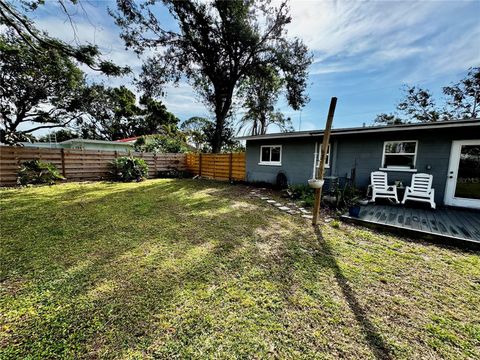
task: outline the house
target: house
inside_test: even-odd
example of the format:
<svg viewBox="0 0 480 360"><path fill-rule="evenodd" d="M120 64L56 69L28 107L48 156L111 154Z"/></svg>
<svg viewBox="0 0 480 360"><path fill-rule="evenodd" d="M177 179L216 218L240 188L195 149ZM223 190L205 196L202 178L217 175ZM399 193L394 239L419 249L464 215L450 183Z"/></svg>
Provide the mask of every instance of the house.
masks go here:
<svg viewBox="0 0 480 360"><path fill-rule="evenodd" d="M462 120L388 126L333 129L331 133L329 148L326 158L326 179L337 180L341 184L349 180L357 187L365 192L370 182L370 173L379 170L387 172L389 183L400 182L405 186L409 185L413 173L427 173L433 175L433 186L435 190L435 202L439 205L447 205L474 208L480 208L480 119ZM307 184L307 180L313 176L315 154L322 142L323 131L300 131L292 132L239 137L238 140L246 140L246 180L252 182L264 182L275 183L279 173L285 174L289 184Z"/></svg>
<svg viewBox="0 0 480 360"><path fill-rule="evenodd" d="M26 142L22 143L23 146L28 147L55 148L80 149L83 150L117 151L127 152L134 150L133 143L129 142L106 141L102 140L80 139L72 139L57 143L53 142L40 142L30 143Z"/></svg>

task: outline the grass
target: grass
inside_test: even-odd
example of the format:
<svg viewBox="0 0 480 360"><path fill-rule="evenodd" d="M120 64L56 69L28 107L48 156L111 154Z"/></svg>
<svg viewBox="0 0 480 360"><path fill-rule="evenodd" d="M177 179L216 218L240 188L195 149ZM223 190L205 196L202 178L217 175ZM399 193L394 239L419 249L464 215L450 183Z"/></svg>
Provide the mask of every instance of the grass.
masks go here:
<svg viewBox="0 0 480 360"><path fill-rule="evenodd" d="M0 358L170 358L353 358L420 358L471 359L480 357L480 255L472 251L399 238L344 224L327 224L314 231L307 221L280 212L257 199L249 199L246 187L204 181L184 180L150 180L142 183L121 184L101 183L69 183L56 186L1 190Z"/></svg>

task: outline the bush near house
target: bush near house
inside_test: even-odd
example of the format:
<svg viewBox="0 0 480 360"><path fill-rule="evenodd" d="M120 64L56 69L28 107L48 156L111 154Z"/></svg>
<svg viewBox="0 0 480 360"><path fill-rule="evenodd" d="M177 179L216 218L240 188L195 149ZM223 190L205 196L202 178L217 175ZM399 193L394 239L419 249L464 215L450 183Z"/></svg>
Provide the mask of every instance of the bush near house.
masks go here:
<svg viewBox="0 0 480 360"><path fill-rule="evenodd" d="M120 157L110 162L110 172L114 181L128 182L135 181L141 181L147 178L148 172L148 165L143 159L131 157Z"/></svg>
<svg viewBox="0 0 480 360"><path fill-rule="evenodd" d="M57 169L54 164L48 162L44 162L39 160L30 160L22 162L19 170L17 180L18 184L22 185L35 184L53 184L60 180L64 180L64 178Z"/></svg>

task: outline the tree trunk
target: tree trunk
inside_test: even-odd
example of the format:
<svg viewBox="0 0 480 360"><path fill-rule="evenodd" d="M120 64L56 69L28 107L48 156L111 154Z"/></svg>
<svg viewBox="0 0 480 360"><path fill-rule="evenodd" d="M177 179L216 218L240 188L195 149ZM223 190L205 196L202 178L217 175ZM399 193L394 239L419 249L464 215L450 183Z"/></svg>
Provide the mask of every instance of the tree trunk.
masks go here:
<svg viewBox="0 0 480 360"><path fill-rule="evenodd" d="M220 153L222 148L223 142L222 136L226 115L227 114L222 114L222 112L216 114L216 125L213 139L212 140L212 153Z"/></svg>
<svg viewBox="0 0 480 360"><path fill-rule="evenodd" d="M216 115L216 124L215 129L214 136L212 140L212 153L220 153L222 148L224 139L222 137L226 119L232 103L232 99L233 95L234 85L222 91L217 90L219 93L216 100L216 107L215 111Z"/></svg>

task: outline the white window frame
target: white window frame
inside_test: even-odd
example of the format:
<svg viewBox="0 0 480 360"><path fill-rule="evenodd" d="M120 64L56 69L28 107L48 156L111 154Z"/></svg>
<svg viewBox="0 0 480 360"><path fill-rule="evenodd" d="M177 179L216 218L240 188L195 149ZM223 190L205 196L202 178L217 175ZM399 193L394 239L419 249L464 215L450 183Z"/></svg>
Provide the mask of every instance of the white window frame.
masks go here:
<svg viewBox="0 0 480 360"><path fill-rule="evenodd" d="M260 148L260 152L259 163L257 164L261 165L276 166L281 166L282 164L282 145L261 145ZM280 148L280 160L278 161L262 161L262 152L263 148L276 148L276 147ZM271 155L272 153L270 149L270 151L270 158L271 160Z"/></svg>
<svg viewBox="0 0 480 360"><path fill-rule="evenodd" d="M380 170L389 171L417 172L416 163L418 151L418 140L390 140L384 142L383 147L382 161L381 165ZM389 156L402 155L414 155L413 162L413 168L401 166L391 166L385 167L385 155L387 155L386 150L386 145L390 143L398 143L401 142L406 142L415 143L415 153L388 153Z"/></svg>
<svg viewBox="0 0 480 360"><path fill-rule="evenodd" d="M325 167L323 168L330 168L331 156L331 143L329 143L327 147L327 160L325 163ZM320 166L321 153L322 143L318 143L320 144L317 144L319 150L318 151L318 157L317 161L316 168L319 168Z"/></svg>

